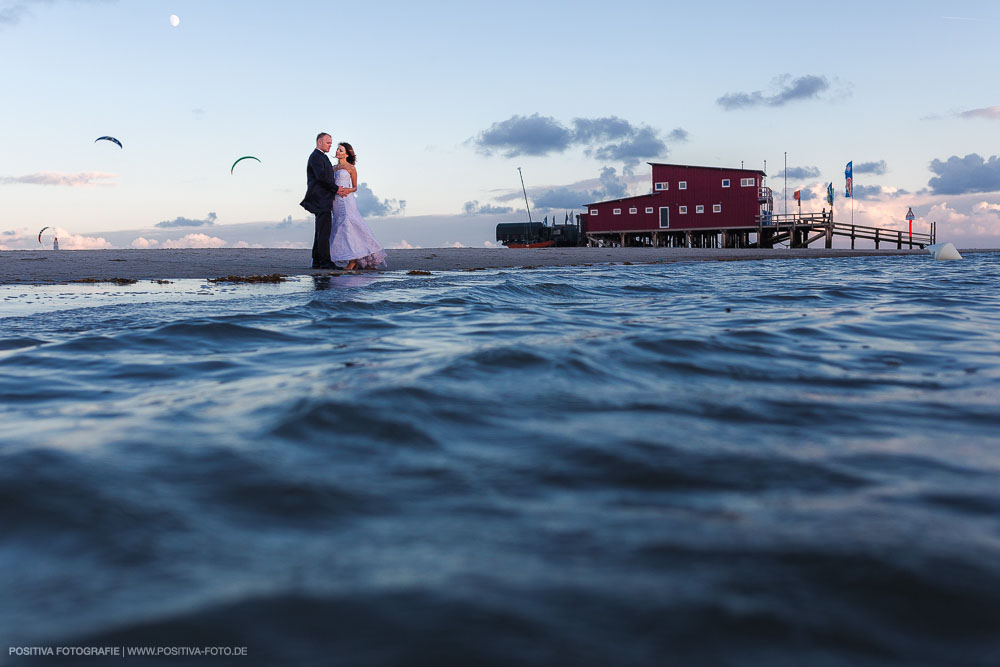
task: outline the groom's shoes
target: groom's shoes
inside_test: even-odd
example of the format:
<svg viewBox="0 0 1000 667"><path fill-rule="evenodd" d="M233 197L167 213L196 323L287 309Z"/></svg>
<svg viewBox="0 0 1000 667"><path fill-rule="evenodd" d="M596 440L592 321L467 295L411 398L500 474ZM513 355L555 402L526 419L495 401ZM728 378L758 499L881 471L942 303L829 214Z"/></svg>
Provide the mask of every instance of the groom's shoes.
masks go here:
<svg viewBox="0 0 1000 667"><path fill-rule="evenodd" d="M334 270L338 268L333 262L323 262L318 264L318 266L315 262L311 268L315 269L328 270Z"/></svg>

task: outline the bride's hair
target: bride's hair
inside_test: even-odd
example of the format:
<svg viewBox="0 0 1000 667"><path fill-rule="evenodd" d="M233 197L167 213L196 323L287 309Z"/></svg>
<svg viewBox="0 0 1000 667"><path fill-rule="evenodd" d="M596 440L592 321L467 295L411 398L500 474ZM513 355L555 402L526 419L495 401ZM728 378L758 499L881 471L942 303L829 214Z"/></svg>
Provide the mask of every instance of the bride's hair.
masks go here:
<svg viewBox="0 0 1000 667"><path fill-rule="evenodd" d="M343 146L347 154L346 161L352 165L356 164L356 155L354 150L350 143L344 142L340 142L339 145Z"/></svg>

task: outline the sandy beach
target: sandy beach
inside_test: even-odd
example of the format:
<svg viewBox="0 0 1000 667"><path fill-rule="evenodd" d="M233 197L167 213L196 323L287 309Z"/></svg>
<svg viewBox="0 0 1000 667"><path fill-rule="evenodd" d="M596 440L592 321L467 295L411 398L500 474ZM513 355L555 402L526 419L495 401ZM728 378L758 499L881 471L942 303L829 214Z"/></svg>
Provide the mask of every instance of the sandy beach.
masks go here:
<svg viewBox="0 0 1000 667"><path fill-rule="evenodd" d="M0 284L69 282L89 279L106 280L209 279L228 276L281 275L323 275L331 272L309 270L310 251L305 249L266 249L191 249L40 251L0 251ZM632 264L700 261L724 261L903 255L928 255L925 250L770 249L603 248L574 247L569 248L521 249L493 248L436 248L387 250L389 271L444 271L526 267L626 263Z"/></svg>

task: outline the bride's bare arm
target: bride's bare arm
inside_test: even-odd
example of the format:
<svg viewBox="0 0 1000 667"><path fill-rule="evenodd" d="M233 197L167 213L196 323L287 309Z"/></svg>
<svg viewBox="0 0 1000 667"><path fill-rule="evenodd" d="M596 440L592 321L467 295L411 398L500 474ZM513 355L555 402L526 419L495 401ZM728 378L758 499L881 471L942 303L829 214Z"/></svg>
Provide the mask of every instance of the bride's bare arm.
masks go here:
<svg viewBox="0 0 1000 667"><path fill-rule="evenodd" d="M352 187L346 190L350 192L357 192L357 172L355 167L351 165L347 165L347 169L351 177Z"/></svg>

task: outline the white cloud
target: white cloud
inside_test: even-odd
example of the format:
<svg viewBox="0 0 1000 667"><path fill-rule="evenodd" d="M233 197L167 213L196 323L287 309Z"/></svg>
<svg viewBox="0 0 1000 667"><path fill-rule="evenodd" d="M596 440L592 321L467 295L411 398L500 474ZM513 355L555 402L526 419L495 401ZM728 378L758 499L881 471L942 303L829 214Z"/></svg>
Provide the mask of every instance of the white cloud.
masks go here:
<svg viewBox="0 0 1000 667"><path fill-rule="evenodd" d="M109 249L113 248L112 244L102 237L91 237L67 234L64 230L58 229L59 247L63 250L82 250Z"/></svg>
<svg viewBox="0 0 1000 667"><path fill-rule="evenodd" d="M223 239L206 235L202 233L192 233L184 236L179 239L172 239L164 241L162 247L167 248L218 248L223 247L227 244Z"/></svg>
<svg viewBox="0 0 1000 667"><path fill-rule="evenodd" d="M148 249L157 247L159 245L159 241L154 239L147 239L143 237L138 237L132 241L131 246L132 248L141 249Z"/></svg>
<svg viewBox="0 0 1000 667"><path fill-rule="evenodd" d="M41 172L17 177L4 176L0 177L0 185L7 184L27 184L51 186L76 187L111 186L118 185L107 181L118 178L118 174L99 172L61 173L57 172Z"/></svg>
<svg viewBox="0 0 1000 667"><path fill-rule="evenodd" d="M422 247L418 245L414 245L410 243L404 239L401 239L400 241L388 247L391 249L416 249Z"/></svg>
<svg viewBox="0 0 1000 667"><path fill-rule="evenodd" d="M984 213L992 213L1000 216L1000 204L994 204L984 201L983 201L976 204L973 208L974 211Z"/></svg>

